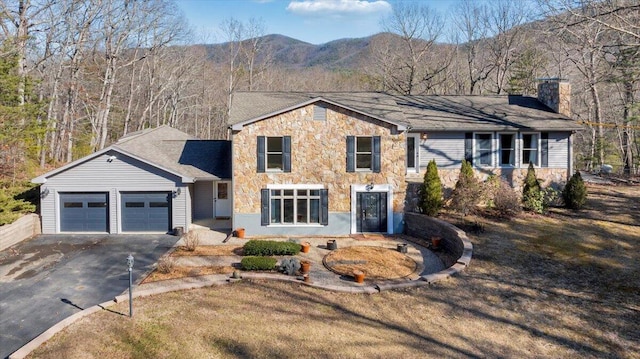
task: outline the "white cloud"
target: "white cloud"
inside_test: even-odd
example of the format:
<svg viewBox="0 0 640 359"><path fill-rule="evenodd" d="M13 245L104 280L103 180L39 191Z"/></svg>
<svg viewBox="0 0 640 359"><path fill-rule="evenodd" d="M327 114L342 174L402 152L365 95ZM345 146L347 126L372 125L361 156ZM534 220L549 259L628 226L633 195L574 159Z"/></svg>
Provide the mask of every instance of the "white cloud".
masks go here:
<svg viewBox="0 0 640 359"><path fill-rule="evenodd" d="M304 0L302 1L291 1L286 9L293 13L303 15L345 15L382 13L391 10L391 6L387 1L381 0L370 1L368 0Z"/></svg>

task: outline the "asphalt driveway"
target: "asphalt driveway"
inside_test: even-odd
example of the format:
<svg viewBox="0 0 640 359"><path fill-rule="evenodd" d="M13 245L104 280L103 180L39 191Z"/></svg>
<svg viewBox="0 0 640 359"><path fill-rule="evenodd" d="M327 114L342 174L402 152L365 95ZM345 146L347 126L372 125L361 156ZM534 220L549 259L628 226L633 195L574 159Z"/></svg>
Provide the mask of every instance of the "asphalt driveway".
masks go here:
<svg viewBox="0 0 640 359"><path fill-rule="evenodd" d="M149 271L158 258L174 245L178 237L167 235L146 235L43 235L18 244L0 253L0 358L6 357L59 321L81 310L112 299L127 289L129 279L126 262L126 257L131 253L135 259L133 277L134 281L140 281L143 273Z"/></svg>

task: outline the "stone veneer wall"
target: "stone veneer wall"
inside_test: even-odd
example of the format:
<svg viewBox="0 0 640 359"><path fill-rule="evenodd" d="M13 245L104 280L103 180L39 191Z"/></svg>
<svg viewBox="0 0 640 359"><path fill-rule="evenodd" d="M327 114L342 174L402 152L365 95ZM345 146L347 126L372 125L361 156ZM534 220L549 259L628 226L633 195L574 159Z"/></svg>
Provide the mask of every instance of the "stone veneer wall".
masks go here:
<svg viewBox="0 0 640 359"><path fill-rule="evenodd" d="M571 87L569 82L559 79L549 79L547 80L543 80L538 86L538 99L547 106L557 113L562 114L571 118Z"/></svg>
<svg viewBox="0 0 640 359"><path fill-rule="evenodd" d="M528 168L512 169L495 168L485 171L475 170L476 177L482 181L484 181L492 174L505 177L511 184L515 191L521 192ZM567 182L569 175L567 169L551 168L535 168L536 176L541 182L542 186L551 186L559 190ZM407 176L408 187L407 188L406 202L407 212L416 211L418 202L418 192L426 169L421 169L421 173ZM439 168L438 173L442 182L445 191L445 197L449 195L455 186L459 175L459 169L443 169Z"/></svg>
<svg viewBox="0 0 640 359"><path fill-rule="evenodd" d="M351 212L351 184L390 184L393 188L393 212L403 213L406 187L405 174L405 133L395 133L395 126L342 109L327 105L326 121L313 120L313 104L245 126L233 135L233 151L234 205L233 212L237 214L253 214L260 213L260 190L266 188L267 184L323 184L329 191L329 212ZM360 136L381 136L381 172L346 172L346 139L347 135ZM274 172L257 173L257 136L291 136L291 173Z"/></svg>

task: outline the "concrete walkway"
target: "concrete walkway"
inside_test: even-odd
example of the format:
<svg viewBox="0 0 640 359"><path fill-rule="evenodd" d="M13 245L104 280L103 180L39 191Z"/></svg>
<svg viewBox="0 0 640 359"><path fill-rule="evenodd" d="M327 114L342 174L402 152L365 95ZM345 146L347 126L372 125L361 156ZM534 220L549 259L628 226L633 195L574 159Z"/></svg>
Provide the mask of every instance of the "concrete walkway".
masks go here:
<svg viewBox="0 0 640 359"><path fill-rule="evenodd" d="M329 290L347 292L377 292L383 288L403 287L428 284L422 277L440 272L445 269L444 264L431 250L414 243L401 236L364 235L360 238L346 237L330 237L306 238L302 239L312 244L309 253L300 253L295 257L301 260L307 260L312 263L309 275L310 282L302 282L302 278L298 276L287 276L281 273L241 272L243 278L257 278L299 282L308 285ZM327 243L329 239L335 240L338 248L357 246L371 246L396 249L398 244L407 243L407 255L417 263L415 272L405 278L390 280L367 280L362 284L356 283L351 276L340 275L331 271L323 265L323 258L331 251L327 249ZM166 291L165 287L197 287L217 284L229 281L231 275L225 274L196 277L191 277L146 283L137 286L134 292L139 291L153 293ZM174 257L177 266L239 266L241 256L182 256ZM228 237L225 233L208 230L196 230L199 237L199 245L233 245L242 246L249 240L234 237L230 237L226 243L222 242ZM288 240L288 238L269 238L275 240ZM184 245L182 240L177 242L176 246Z"/></svg>

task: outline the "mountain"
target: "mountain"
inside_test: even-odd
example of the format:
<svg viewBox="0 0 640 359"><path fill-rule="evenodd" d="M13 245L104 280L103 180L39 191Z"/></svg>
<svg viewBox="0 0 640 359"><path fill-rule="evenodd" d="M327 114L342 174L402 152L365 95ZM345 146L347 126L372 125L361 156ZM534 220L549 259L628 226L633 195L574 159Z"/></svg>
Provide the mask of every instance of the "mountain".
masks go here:
<svg viewBox="0 0 640 359"><path fill-rule="evenodd" d="M357 66L358 62L368 53L371 41L377 34L370 37L349 39L340 39L323 44L315 45L278 34L271 34L259 38L261 49L267 49L266 53L270 53L275 66L286 68L306 68L315 66L332 69L337 68L351 68ZM204 45L211 60L217 63L224 63L230 48L230 43Z"/></svg>

